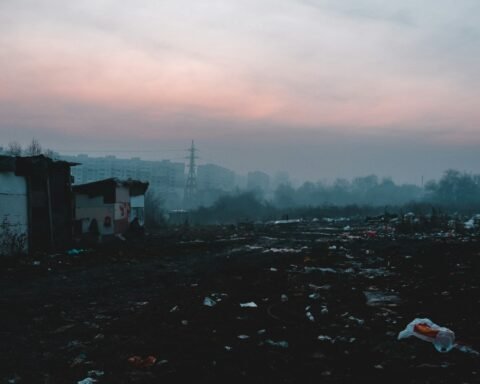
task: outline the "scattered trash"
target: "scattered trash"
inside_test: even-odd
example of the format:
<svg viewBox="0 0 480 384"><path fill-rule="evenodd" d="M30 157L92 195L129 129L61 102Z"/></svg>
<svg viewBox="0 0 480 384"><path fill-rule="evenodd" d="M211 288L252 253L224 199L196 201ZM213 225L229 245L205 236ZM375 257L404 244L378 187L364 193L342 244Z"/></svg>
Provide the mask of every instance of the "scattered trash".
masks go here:
<svg viewBox="0 0 480 384"><path fill-rule="evenodd" d="M256 308L258 307L256 303L254 302L248 302L246 303L242 303L241 302L240 307L245 308Z"/></svg>
<svg viewBox="0 0 480 384"><path fill-rule="evenodd" d="M270 270L272 272L276 272L279 270L277 268L271 267Z"/></svg>
<svg viewBox="0 0 480 384"><path fill-rule="evenodd" d="M309 286L309 288L317 291L318 290L329 290L331 287L331 285L324 285L320 286L313 284L310 283L308 286Z"/></svg>
<svg viewBox="0 0 480 384"><path fill-rule="evenodd" d="M85 353L81 353L75 357L72 362L70 366L73 367L77 366L81 364L86 360L86 356Z"/></svg>
<svg viewBox="0 0 480 384"><path fill-rule="evenodd" d="M329 336L323 335L321 335L316 338L320 341L331 341L329 342L334 343L334 340Z"/></svg>
<svg viewBox="0 0 480 384"><path fill-rule="evenodd" d="M212 307L216 305L217 304L216 301L215 301L209 297L205 297L203 303L203 305L210 307Z"/></svg>
<svg viewBox="0 0 480 384"><path fill-rule="evenodd" d="M231 351L232 349L233 348L229 346L225 346L224 349L227 351Z"/></svg>
<svg viewBox="0 0 480 384"><path fill-rule="evenodd" d="M283 302L287 302L288 300L288 296L284 294L282 294L281 297L281 301Z"/></svg>
<svg viewBox="0 0 480 384"><path fill-rule="evenodd" d="M454 332L447 328L439 326L427 318L419 319L421 318L417 318L408 324L406 328L398 334L398 340L413 336L425 341L433 343L434 346L438 352L444 353L448 352L455 347L455 336Z"/></svg>
<svg viewBox="0 0 480 384"><path fill-rule="evenodd" d="M243 335L243 334L241 335L236 336L239 338L237 339L244 340L248 339L251 337L247 335Z"/></svg>
<svg viewBox="0 0 480 384"><path fill-rule="evenodd" d="M378 291L363 291L367 301L366 304L369 306L396 306L400 302L400 298L396 295L382 292Z"/></svg>
<svg viewBox="0 0 480 384"><path fill-rule="evenodd" d="M83 253L87 251L83 249L71 249L67 251L67 255L72 256L78 255Z"/></svg>
<svg viewBox="0 0 480 384"><path fill-rule="evenodd" d="M330 273L337 273L337 271L332 268L331 268L311 267L307 266L304 268L304 272L307 273L315 272Z"/></svg>
<svg viewBox="0 0 480 384"><path fill-rule="evenodd" d="M475 221L473 218L469 220L464 223L464 228L470 230L476 229L475 228Z"/></svg>
<svg viewBox="0 0 480 384"><path fill-rule="evenodd" d="M98 380L95 379L90 377L88 377L82 380L77 382L77 384L92 384L97 382Z"/></svg>
<svg viewBox="0 0 480 384"><path fill-rule="evenodd" d="M269 248L271 249L266 249L261 253L299 253L303 251L304 249L283 248Z"/></svg>
<svg viewBox="0 0 480 384"><path fill-rule="evenodd" d="M176 312L179 310L179 306L177 305L175 305L175 306L171 308L169 312L171 313Z"/></svg>
<svg viewBox="0 0 480 384"><path fill-rule="evenodd" d="M364 325L365 321L364 320L353 316L349 316L348 320L354 321L359 325Z"/></svg>
<svg viewBox="0 0 480 384"><path fill-rule="evenodd" d="M257 331L257 334L261 335L266 333L266 329L261 329Z"/></svg>
<svg viewBox="0 0 480 384"><path fill-rule="evenodd" d="M314 322L315 320L315 319L311 312L306 312L306 316L310 321Z"/></svg>
<svg viewBox="0 0 480 384"><path fill-rule="evenodd" d="M71 328L75 327L76 324L68 324L64 326L58 328L52 332L50 333L55 334L59 334L64 332Z"/></svg>
<svg viewBox="0 0 480 384"><path fill-rule="evenodd" d="M102 377L104 375L104 371L96 370L90 370L92 371L88 371L88 376L91 377Z"/></svg>
<svg viewBox="0 0 480 384"><path fill-rule="evenodd" d="M460 342L455 342L455 333L451 330L445 327L442 327L436 324L427 318L417 318L410 322L404 330L399 333L398 340L413 336L425 341L433 343L434 346L437 351L442 353L446 353L450 351L454 348L466 353L470 353L476 355L480 355L480 353L472 348Z"/></svg>
<svg viewBox="0 0 480 384"><path fill-rule="evenodd" d="M270 339L266 339L268 340L265 340L265 343L271 346L275 347L284 348L288 348L289 345L287 341L279 341L277 342Z"/></svg>
<svg viewBox="0 0 480 384"><path fill-rule="evenodd" d="M143 358L139 356L133 356L129 358L128 359L128 363L136 368L147 368L153 366L156 362L157 361L156 357L152 356L148 356L145 358Z"/></svg>

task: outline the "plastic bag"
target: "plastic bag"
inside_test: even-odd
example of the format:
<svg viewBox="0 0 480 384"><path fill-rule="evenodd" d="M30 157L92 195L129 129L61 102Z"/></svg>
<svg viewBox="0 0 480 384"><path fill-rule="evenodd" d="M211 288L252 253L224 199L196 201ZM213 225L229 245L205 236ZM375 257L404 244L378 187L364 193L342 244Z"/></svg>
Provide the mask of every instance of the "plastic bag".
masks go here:
<svg viewBox="0 0 480 384"><path fill-rule="evenodd" d="M476 351L466 346L455 341L455 333L449 329L438 325L426 318L421 319L417 318L412 321L404 330L399 333L398 340L414 336L413 337L432 343L437 351L442 353L446 353L450 351L454 348L457 348L464 352L478 353Z"/></svg>

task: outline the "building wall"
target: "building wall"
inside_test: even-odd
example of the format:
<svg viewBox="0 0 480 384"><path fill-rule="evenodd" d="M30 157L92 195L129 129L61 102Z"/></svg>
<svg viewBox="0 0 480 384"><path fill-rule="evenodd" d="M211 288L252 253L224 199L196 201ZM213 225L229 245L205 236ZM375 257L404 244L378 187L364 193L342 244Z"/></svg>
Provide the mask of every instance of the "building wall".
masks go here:
<svg viewBox="0 0 480 384"><path fill-rule="evenodd" d="M143 224L144 208L145 199L143 195L131 198L129 188L124 186L116 187L115 194L115 202L110 204L105 204L103 196L89 198L88 195L76 194L76 219L82 221L82 232L85 233L89 231L90 224L93 219L97 220L100 235L104 236L123 233L128 230L130 222L137 216L141 224ZM110 224L106 223L105 217L111 218Z"/></svg>
<svg viewBox="0 0 480 384"><path fill-rule="evenodd" d="M86 195L77 194L75 198L76 202L76 219L82 221L82 233L88 233L90 225L93 219L96 219L98 224L99 234L103 236L108 235L114 235L115 204L105 204L102 196L90 198ZM111 220L110 225L105 225L105 219L108 216Z"/></svg>
<svg viewBox="0 0 480 384"><path fill-rule="evenodd" d="M115 233L123 233L127 231L129 226L130 204L130 193L129 188L124 186L116 187L116 198L114 220L114 227Z"/></svg>
<svg viewBox="0 0 480 384"><path fill-rule="evenodd" d="M27 252L28 244L27 240L28 236L28 209L27 186L26 179L20 176L16 176L13 172L2 172L0 175L0 254L6 253L7 249L2 249L2 241L9 232L18 236L23 236L25 239L23 250Z"/></svg>
<svg viewBox="0 0 480 384"><path fill-rule="evenodd" d="M212 190L232 191L235 186L235 173L229 169L213 164L206 164L198 166L197 171L197 184L199 189Z"/></svg>
<svg viewBox="0 0 480 384"><path fill-rule="evenodd" d="M144 219L145 201L145 197L144 195L141 195L137 196L132 196L130 200L130 205L131 209L129 217L129 222L132 222L136 217L138 220L140 225L144 225Z"/></svg>

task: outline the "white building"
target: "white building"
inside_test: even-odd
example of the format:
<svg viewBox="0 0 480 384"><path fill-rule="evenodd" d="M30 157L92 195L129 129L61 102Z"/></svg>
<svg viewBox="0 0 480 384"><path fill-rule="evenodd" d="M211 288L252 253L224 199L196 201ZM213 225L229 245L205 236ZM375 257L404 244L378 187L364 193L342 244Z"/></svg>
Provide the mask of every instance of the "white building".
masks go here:
<svg viewBox="0 0 480 384"><path fill-rule="evenodd" d="M125 233L129 228L132 222L136 219L140 226L144 224L145 193L148 187L148 183L128 179L124 181L115 178L111 178L95 182L79 185L73 187L75 198L75 219L77 223L77 234L83 234L90 233L94 235L108 236Z"/></svg>
<svg viewBox="0 0 480 384"><path fill-rule="evenodd" d="M0 254L16 254L25 251L54 251L64 249L70 246L72 231L72 216L73 212L70 167L75 164L61 161L55 161L41 155L28 157L0 156Z"/></svg>
<svg viewBox="0 0 480 384"><path fill-rule="evenodd" d="M15 157L0 158L0 255L8 253L12 251L27 251L28 244L27 240L28 234L28 205L27 184L26 177L15 175Z"/></svg>

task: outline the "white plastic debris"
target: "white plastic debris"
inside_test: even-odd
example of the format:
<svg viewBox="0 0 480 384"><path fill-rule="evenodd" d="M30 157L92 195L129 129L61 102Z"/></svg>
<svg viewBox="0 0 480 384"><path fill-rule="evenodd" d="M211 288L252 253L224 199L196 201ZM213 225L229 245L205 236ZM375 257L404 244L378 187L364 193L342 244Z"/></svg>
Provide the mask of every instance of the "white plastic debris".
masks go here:
<svg viewBox="0 0 480 384"><path fill-rule="evenodd" d="M396 306L400 302L400 298L394 294L377 291L363 291L364 295L366 298L366 304L369 306Z"/></svg>
<svg viewBox="0 0 480 384"><path fill-rule="evenodd" d="M355 322L359 325L364 325L365 321L364 320L353 316L349 316L349 318L348 319Z"/></svg>
<svg viewBox="0 0 480 384"><path fill-rule="evenodd" d="M288 300L288 296L284 294L282 294L281 297L281 301L283 302L287 302Z"/></svg>
<svg viewBox="0 0 480 384"><path fill-rule="evenodd" d="M314 322L315 320L315 319L311 312L306 312L306 316L310 321Z"/></svg>
<svg viewBox="0 0 480 384"><path fill-rule="evenodd" d="M337 271L332 268L313 267L306 266L305 268L304 266L304 272L307 273L315 272L330 273L337 273Z"/></svg>
<svg viewBox="0 0 480 384"><path fill-rule="evenodd" d="M241 340L245 340L250 338L250 336L242 334L243 335L238 335L237 338Z"/></svg>
<svg viewBox="0 0 480 384"><path fill-rule="evenodd" d="M77 382L77 384L92 384L97 382L97 380L93 378L89 377L86 378L82 380Z"/></svg>
<svg viewBox="0 0 480 384"><path fill-rule="evenodd" d="M456 347L455 340L455 335L453 331L447 328L439 326L427 318L417 318L410 322L404 330L399 333L398 338L399 340L413 336L422 340L433 343L434 347L438 352L445 353Z"/></svg>
<svg viewBox="0 0 480 384"><path fill-rule="evenodd" d="M105 375L104 371L98 370L92 370L88 371L88 376L91 377L101 377Z"/></svg>
<svg viewBox="0 0 480 384"><path fill-rule="evenodd" d="M266 249L261 253L298 253L302 252L302 249L286 248L268 248L270 249Z"/></svg>
<svg viewBox="0 0 480 384"><path fill-rule="evenodd" d="M274 347L285 348L285 349L288 348L289 345L287 341L274 341L270 339L266 339L268 340L265 340L265 343L269 345Z"/></svg>
<svg viewBox="0 0 480 384"><path fill-rule="evenodd" d="M258 307L256 303L254 302L249 302L245 303L240 303L240 307L243 308L256 308Z"/></svg>
<svg viewBox="0 0 480 384"><path fill-rule="evenodd" d="M170 313L171 313L175 312L179 310L179 306L177 305L176 305L170 309Z"/></svg>
<svg viewBox="0 0 480 384"><path fill-rule="evenodd" d="M203 305L210 307L212 307L216 305L217 304L216 301L215 301L209 297L205 297L203 303Z"/></svg>
<svg viewBox="0 0 480 384"><path fill-rule="evenodd" d="M335 341L329 336L325 335L321 335L316 338L320 341L328 341L332 343Z"/></svg>

